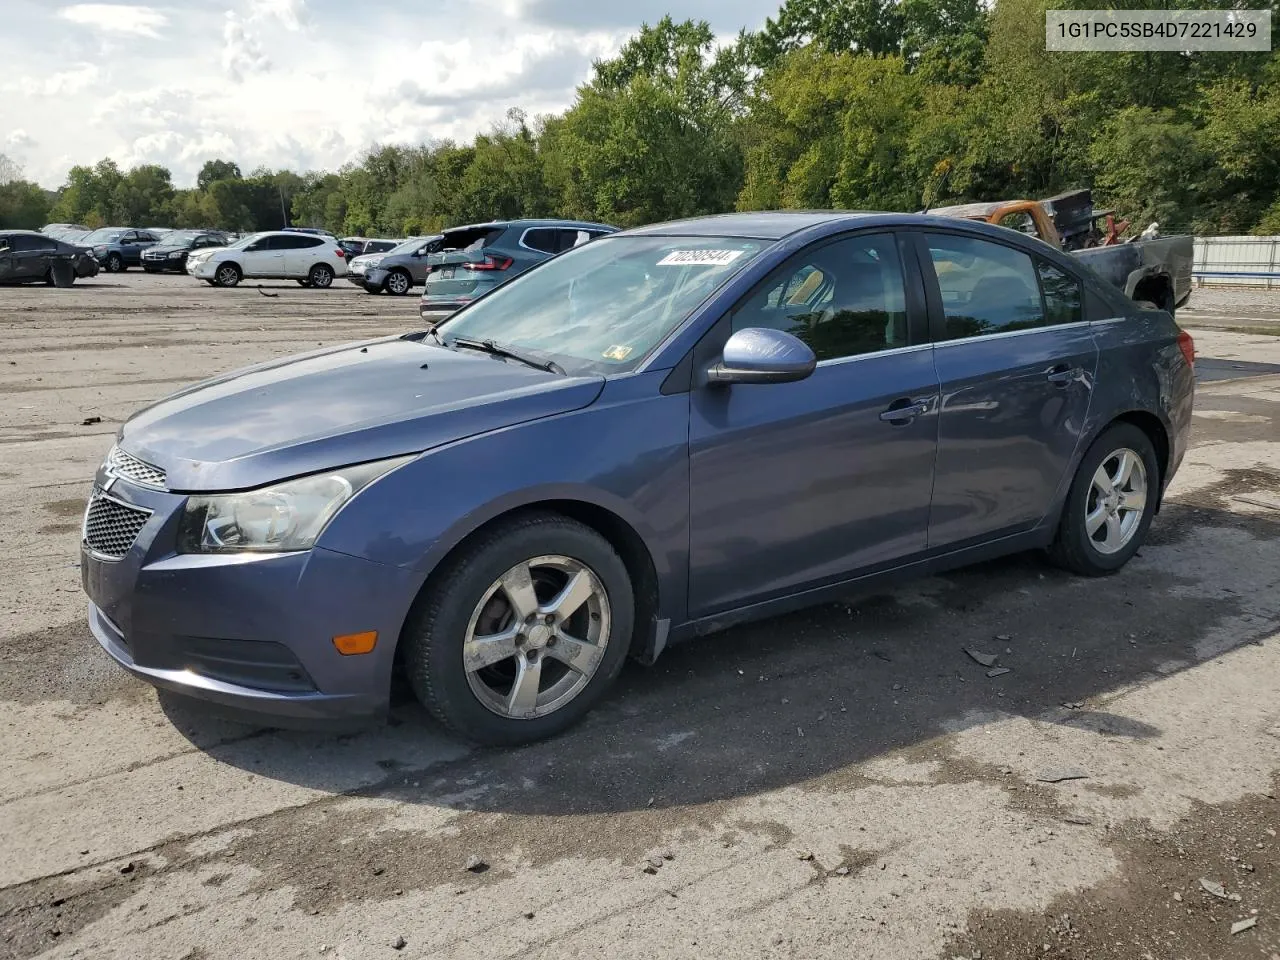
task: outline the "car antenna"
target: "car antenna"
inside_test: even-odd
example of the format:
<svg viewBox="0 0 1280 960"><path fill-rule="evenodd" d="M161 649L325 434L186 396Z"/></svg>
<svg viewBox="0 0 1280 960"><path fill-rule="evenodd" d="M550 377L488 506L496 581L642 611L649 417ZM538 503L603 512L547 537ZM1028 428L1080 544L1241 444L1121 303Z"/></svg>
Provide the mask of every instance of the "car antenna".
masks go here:
<svg viewBox="0 0 1280 960"><path fill-rule="evenodd" d="M952 166L949 160L943 159L938 165L943 168L941 176L933 192L932 198L927 198L924 207L920 212L922 215L927 214L932 206L941 194L952 170Z"/></svg>

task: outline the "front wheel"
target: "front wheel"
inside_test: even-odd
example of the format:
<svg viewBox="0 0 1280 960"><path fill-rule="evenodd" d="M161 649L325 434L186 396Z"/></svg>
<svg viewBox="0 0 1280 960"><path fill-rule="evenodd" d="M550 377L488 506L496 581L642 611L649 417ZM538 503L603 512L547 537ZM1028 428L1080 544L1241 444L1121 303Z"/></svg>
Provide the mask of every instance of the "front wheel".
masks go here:
<svg viewBox="0 0 1280 960"><path fill-rule="evenodd" d="M634 593L626 566L608 541L584 525L553 513L531 514L484 535L463 548L421 595L404 633L406 669L414 691L430 712L456 734L485 745L513 745L538 740L561 732L585 715L615 680L625 660L633 629Z"/></svg>
<svg viewBox="0 0 1280 960"><path fill-rule="evenodd" d="M1051 559L1059 565L1081 575L1102 576L1115 572L1125 565L1140 548L1148 532L1159 496L1161 479L1159 463L1151 440L1141 429L1129 423L1119 423L1108 428L1091 446L1080 464L1067 497L1056 538L1049 551Z"/></svg>
<svg viewBox="0 0 1280 960"><path fill-rule="evenodd" d="M308 276L308 282L310 286L322 289L327 288L332 284L334 277L334 270L326 264L316 264L311 269Z"/></svg>
<svg viewBox="0 0 1280 960"><path fill-rule="evenodd" d="M412 282L410 276L406 273L400 270L396 270L389 274L384 282L385 289L391 294L401 296L408 294L412 286Z"/></svg>
<svg viewBox="0 0 1280 960"><path fill-rule="evenodd" d="M121 256L117 253L113 253L108 256L106 263L106 268L109 272L114 273L123 272L125 268L124 262Z"/></svg>
<svg viewBox="0 0 1280 960"><path fill-rule="evenodd" d="M233 287L239 284L242 277L241 271L236 264L230 263L218 266L215 273L215 285L222 287Z"/></svg>

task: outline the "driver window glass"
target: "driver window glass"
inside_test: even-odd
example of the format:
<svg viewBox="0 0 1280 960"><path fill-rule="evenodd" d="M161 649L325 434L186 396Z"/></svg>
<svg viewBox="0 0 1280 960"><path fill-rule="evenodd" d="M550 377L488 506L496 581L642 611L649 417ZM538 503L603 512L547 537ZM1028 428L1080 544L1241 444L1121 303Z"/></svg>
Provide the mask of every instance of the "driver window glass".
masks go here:
<svg viewBox="0 0 1280 960"><path fill-rule="evenodd" d="M732 330L761 327L787 331L807 343L819 361L866 354L909 345L903 272L893 234L851 237L801 252L780 267L733 312Z"/></svg>

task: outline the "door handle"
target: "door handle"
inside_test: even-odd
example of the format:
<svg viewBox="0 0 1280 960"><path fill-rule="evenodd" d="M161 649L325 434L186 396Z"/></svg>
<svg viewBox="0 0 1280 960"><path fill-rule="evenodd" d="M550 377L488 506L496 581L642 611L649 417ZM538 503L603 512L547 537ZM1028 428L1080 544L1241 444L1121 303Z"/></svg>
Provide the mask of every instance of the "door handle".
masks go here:
<svg viewBox="0 0 1280 960"><path fill-rule="evenodd" d="M905 424L929 412L930 404L928 400L912 401L906 399L897 401L878 416L881 421L897 424Z"/></svg>
<svg viewBox="0 0 1280 960"><path fill-rule="evenodd" d="M1081 368L1077 367L1067 367L1060 365L1052 368L1046 373L1046 379L1051 383L1058 385L1066 385L1077 380L1082 372Z"/></svg>

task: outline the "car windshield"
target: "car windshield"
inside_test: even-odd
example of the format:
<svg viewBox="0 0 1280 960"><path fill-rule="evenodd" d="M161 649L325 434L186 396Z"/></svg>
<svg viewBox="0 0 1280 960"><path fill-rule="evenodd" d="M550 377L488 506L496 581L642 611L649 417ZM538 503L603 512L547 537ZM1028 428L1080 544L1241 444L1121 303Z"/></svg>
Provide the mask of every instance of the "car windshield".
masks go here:
<svg viewBox="0 0 1280 960"><path fill-rule="evenodd" d="M407 255L412 253L428 242L428 238L414 238L403 242L386 252L386 256Z"/></svg>
<svg viewBox="0 0 1280 960"><path fill-rule="evenodd" d="M604 238L571 250L516 278L439 325L447 343L457 336L533 350L557 360L562 366L582 372L620 373L632 370L700 304L763 249L768 241L737 238L632 236Z"/></svg>
<svg viewBox="0 0 1280 960"><path fill-rule="evenodd" d="M162 235L161 242L166 245L184 245L192 243L195 239L201 235L197 232L189 231L172 231Z"/></svg>
<svg viewBox="0 0 1280 960"><path fill-rule="evenodd" d="M119 229L111 228L102 228L92 232L82 239L95 243L106 243L116 240L122 235L123 231Z"/></svg>

